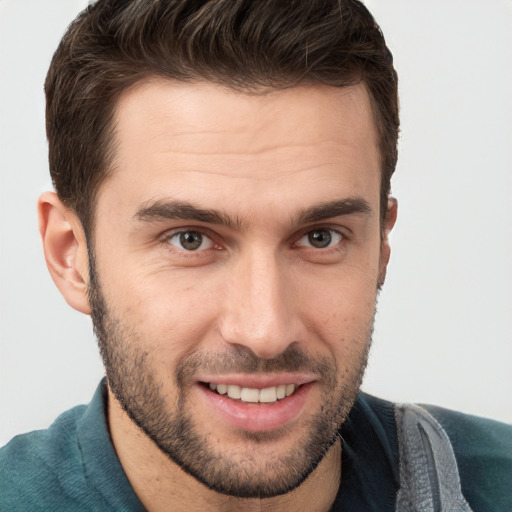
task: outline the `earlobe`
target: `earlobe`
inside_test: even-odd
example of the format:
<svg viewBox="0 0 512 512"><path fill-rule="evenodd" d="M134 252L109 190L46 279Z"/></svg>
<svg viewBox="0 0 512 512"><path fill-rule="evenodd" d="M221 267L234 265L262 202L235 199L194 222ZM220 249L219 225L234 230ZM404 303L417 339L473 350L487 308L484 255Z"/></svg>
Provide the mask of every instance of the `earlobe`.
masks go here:
<svg viewBox="0 0 512 512"><path fill-rule="evenodd" d="M39 228L42 239L45 257L48 268L53 280L67 302L75 309L85 314L90 314L90 309L87 292L88 280L88 262L86 238L81 224L75 214L66 207L54 192L45 192L39 197L38 206Z"/></svg>
<svg viewBox="0 0 512 512"><path fill-rule="evenodd" d="M380 288L384 284L391 251L389 240L389 235L395 224L397 217L398 204L396 198L390 197L388 201L386 216L384 220L384 225L382 226L381 245L379 268L379 276L378 287Z"/></svg>

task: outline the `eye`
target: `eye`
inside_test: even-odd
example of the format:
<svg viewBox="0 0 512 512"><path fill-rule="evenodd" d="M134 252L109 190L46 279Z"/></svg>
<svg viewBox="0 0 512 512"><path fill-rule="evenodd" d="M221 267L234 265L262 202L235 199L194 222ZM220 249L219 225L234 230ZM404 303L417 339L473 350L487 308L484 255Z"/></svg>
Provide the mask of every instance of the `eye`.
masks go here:
<svg viewBox="0 0 512 512"><path fill-rule="evenodd" d="M319 228L310 231L303 235L298 241L296 245L303 247L310 247L318 249L322 249L332 247L338 244L343 238L342 234L334 230L326 228Z"/></svg>
<svg viewBox="0 0 512 512"><path fill-rule="evenodd" d="M168 243L180 249L188 251L196 251L210 249L213 245L213 241L201 232L189 230L191 231L182 231L174 234L168 238Z"/></svg>

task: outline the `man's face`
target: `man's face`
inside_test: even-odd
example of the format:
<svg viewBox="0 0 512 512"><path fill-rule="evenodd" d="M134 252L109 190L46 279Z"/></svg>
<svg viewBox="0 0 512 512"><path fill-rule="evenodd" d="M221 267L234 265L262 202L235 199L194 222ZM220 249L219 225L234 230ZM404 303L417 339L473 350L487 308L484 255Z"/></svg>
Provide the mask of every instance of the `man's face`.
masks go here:
<svg viewBox="0 0 512 512"><path fill-rule="evenodd" d="M130 417L174 462L215 491L245 497L263 497L286 493L305 479L335 440L337 428L349 412L361 382L370 343L378 284L384 270L379 217L380 162L369 99L365 87L338 89L323 86L301 87L259 95L247 95L206 83L188 85L156 79L127 92L119 102L116 117L116 169L98 195L90 294L95 324L111 390Z"/></svg>

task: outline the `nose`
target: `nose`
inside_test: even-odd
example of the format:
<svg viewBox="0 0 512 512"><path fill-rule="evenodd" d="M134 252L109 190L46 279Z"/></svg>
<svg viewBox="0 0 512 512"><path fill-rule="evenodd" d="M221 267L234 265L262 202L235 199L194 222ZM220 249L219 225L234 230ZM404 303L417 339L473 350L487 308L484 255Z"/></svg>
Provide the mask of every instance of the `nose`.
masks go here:
<svg viewBox="0 0 512 512"><path fill-rule="evenodd" d="M223 340L239 349L249 350L259 357L268 359L276 356L283 352L293 343L301 340L301 324L299 316L294 306L297 302L294 284L285 261L280 261L278 256L271 251L260 250L251 252L239 258L230 277L223 315L220 321L220 329Z"/></svg>

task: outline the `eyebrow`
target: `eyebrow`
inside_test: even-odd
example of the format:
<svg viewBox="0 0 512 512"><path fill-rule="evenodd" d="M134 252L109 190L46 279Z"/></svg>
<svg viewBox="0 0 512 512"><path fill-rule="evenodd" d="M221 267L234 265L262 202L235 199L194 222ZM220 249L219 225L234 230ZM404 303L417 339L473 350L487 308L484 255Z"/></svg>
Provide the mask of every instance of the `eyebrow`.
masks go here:
<svg viewBox="0 0 512 512"><path fill-rule="evenodd" d="M340 200L337 200L325 203L303 210L298 217L300 223L307 223L319 221L340 216L359 214L369 215L372 211L370 204L362 198L354 197Z"/></svg>
<svg viewBox="0 0 512 512"><path fill-rule="evenodd" d="M240 229L244 223L240 218L233 218L221 211L199 208L188 202L173 200L156 200L156 201L144 203L137 211L134 216L134 220L142 222L155 222L169 220L187 220L213 224L224 225L233 229ZM329 218L357 214L370 214L372 210L368 202L361 198L353 197L324 203L299 211L296 218L298 224L302 224L321 221Z"/></svg>
<svg viewBox="0 0 512 512"><path fill-rule="evenodd" d="M188 220L214 224L225 225L232 228L239 228L242 223L237 219L235 220L220 211L208 209L199 208L188 202L172 200L158 200L153 202L143 204L134 215L134 219L139 221L146 222L173 220Z"/></svg>

